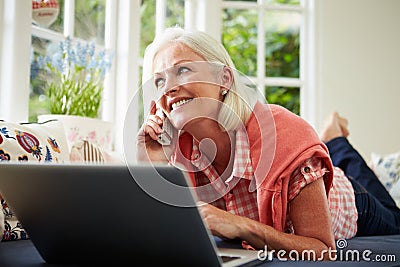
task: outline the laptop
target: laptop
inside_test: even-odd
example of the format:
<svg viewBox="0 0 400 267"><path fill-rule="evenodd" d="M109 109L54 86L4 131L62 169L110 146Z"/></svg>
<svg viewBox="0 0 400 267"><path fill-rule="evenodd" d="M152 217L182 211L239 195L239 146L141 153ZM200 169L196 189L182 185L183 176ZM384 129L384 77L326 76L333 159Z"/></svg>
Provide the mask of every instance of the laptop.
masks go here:
<svg viewBox="0 0 400 267"><path fill-rule="evenodd" d="M257 252L240 249L218 249L214 239L205 226L196 205L195 199L190 190L181 190L177 193L162 196L163 190L157 182L144 184L148 181L165 181L180 188L188 189L188 181L183 172L173 166L130 166L102 165L36 164L8 163L1 165L0 192L24 227L42 258L48 263L85 264L112 263L132 263L143 266L246 266L259 264ZM149 190L156 190L149 195Z"/></svg>

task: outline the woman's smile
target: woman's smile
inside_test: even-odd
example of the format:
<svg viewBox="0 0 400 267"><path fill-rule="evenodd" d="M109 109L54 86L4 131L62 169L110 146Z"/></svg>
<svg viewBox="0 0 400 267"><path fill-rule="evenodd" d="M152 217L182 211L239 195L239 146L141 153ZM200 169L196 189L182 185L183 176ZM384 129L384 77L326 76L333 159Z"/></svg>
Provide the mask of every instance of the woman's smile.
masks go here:
<svg viewBox="0 0 400 267"><path fill-rule="evenodd" d="M170 103L170 109L171 111L175 110L185 104L193 100L193 98L189 98L187 99L183 99L173 102L173 100L171 105Z"/></svg>

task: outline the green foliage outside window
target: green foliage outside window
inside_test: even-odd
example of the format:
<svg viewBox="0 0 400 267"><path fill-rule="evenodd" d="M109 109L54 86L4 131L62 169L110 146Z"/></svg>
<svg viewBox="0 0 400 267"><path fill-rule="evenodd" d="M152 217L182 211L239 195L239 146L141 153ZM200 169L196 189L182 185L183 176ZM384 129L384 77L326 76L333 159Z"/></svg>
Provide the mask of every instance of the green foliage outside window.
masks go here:
<svg viewBox="0 0 400 267"><path fill-rule="evenodd" d="M227 9L222 13L223 21L222 42L228 52L232 58L237 69L245 75L256 76L257 72L257 10L241 10Z"/></svg>
<svg viewBox="0 0 400 267"><path fill-rule="evenodd" d="M265 42L266 70L265 77L283 77L298 78L300 70L299 67L300 38L298 28L285 24L284 19L289 17L294 18L299 17L299 14L294 14L279 12L267 12L265 16L264 24L266 28ZM237 69L244 74L251 76L257 76L257 38L258 10L248 10L226 9L223 14L223 23L222 40L223 44L231 56ZM299 88L275 87L266 87L264 92L268 103L272 103L281 105L287 108L296 114L300 113L300 96ZM298 1L290 0L269 0L268 3L291 4L298 4Z"/></svg>
<svg viewBox="0 0 400 267"><path fill-rule="evenodd" d="M223 25L222 38L222 42L233 60L237 69L244 74L251 76L256 76L257 70L257 28L258 18L257 14L258 10L243 10L225 9L222 14ZM280 27L280 29L266 33L266 77L299 77L299 32ZM268 102L282 105L297 114L300 112L300 99L299 88L275 87L265 87L265 94ZM142 23L140 44L140 54L143 58L145 48L154 39L155 33L155 0L143 0L141 10L141 23ZM184 8L184 0L174 1L168 0L167 9L166 27L177 25L183 27L184 17L173 14L183 14ZM269 4L282 4L299 5L299 0L264 0ZM143 116L141 113L139 123L141 124L143 120Z"/></svg>
<svg viewBox="0 0 400 267"><path fill-rule="evenodd" d="M143 57L145 49L153 40L155 36L155 24L156 20L155 15L156 0L142 0L141 9L141 25L140 52L140 56ZM165 27L173 27L175 26L184 27L184 6L185 0L167 0L166 3L167 10L166 11L166 16Z"/></svg>
<svg viewBox="0 0 400 267"><path fill-rule="evenodd" d="M76 37L90 42L94 42L99 45L104 45L105 33L105 22L106 0L75 0L75 23L74 32Z"/></svg>
<svg viewBox="0 0 400 267"><path fill-rule="evenodd" d="M289 110L296 114L300 114L300 92L299 88L278 87L277 86L273 87L266 87L265 89L265 93L267 102L273 104L277 104L283 106Z"/></svg>

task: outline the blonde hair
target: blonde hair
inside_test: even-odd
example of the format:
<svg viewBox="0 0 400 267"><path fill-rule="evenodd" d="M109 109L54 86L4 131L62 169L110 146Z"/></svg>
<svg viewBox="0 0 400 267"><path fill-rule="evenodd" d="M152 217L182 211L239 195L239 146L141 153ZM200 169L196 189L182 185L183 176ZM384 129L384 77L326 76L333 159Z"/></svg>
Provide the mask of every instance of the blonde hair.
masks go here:
<svg viewBox="0 0 400 267"><path fill-rule="evenodd" d="M167 43L172 42L180 43L185 45L201 56L207 61L222 64L231 68L233 75L233 83L227 95L225 95L224 102L219 113L218 121L226 131L235 130L241 123L245 124L250 117L254 106L258 98L256 89L249 86L240 76L231 58L223 45L206 33L198 31L192 32L186 31L181 28L175 27L173 28L168 28L161 34L154 39L153 43L146 48L143 66L143 83L151 79L153 70L153 63L155 55L164 48ZM150 92L143 92L144 96ZM232 116L232 112L237 115Z"/></svg>

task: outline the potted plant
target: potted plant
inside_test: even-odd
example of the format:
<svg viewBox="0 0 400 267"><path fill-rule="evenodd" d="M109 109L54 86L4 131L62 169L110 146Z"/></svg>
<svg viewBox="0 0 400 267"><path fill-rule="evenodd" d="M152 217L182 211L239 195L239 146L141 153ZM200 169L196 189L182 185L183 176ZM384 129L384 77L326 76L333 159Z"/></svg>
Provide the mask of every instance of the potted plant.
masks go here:
<svg viewBox="0 0 400 267"><path fill-rule="evenodd" d="M85 139L93 142L107 149L111 149L112 141L112 127L111 123L98 120L104 86L104 79L106 72L110 69L113 55L103 50L97 52L95 44L83 44L77 41L74 45L69 37L65 41L60 42L57 51L51 55L47 55L43 57L39 57L37 61L39 66L47 76L46 92L46 99L49 110L52 115L41 115L37 118L39 122L45 121L51 119L57 119L62 122L66 131L68 141L70 148L75 141Z"/></svg>

